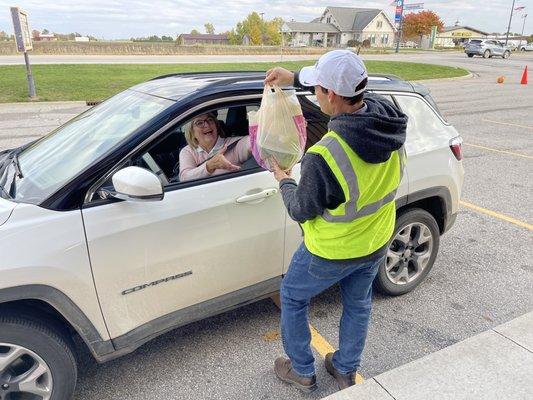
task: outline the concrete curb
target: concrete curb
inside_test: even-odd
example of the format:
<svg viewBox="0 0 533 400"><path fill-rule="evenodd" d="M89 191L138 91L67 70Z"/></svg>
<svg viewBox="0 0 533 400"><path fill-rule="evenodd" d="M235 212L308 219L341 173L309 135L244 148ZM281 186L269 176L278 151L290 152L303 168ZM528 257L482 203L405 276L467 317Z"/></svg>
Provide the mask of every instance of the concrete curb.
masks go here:
<svg viewBox="0 0 533 400"><path fill-rule="evenodd" d="M333 394L322 400L425 400L431 398L437 400L459 400L482 399L486 400L513 399L530 399L533 393L533 318L532 311L517 318L460 342L367 380L363 383Z"/></svg>
<svg viewBox="0 0 533 400"><path fill-rule="evenodd" d="M417 80L411 81L413 82L417 82L422 83L430 81L431 82L446 82L450 81L459 80L469 79L477 77L477 75L472 73L473 72L467 71L470 72L466 75L457 77L446 78L442 78Z"/></svg>
<svg viewBox="0 0 533 400"><path fill-rule="evenodd" d="M30 105L57 105L61 106L62 105L75 105L77 106L86 105L86 101L28 101L24 102L18 102L4 103L0 103L0 106L9 106Z"/></svg>

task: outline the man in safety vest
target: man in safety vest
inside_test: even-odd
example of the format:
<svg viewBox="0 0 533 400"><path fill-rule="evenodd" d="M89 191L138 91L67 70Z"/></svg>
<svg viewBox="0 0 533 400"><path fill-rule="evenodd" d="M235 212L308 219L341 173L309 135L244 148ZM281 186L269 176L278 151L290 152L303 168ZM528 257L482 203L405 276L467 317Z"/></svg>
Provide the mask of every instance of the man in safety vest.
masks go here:
<svg viewBox="0 0 533 400"><path fill-rule="evenodd" d="M407 117L389 101L377 95L365 94L368 77L364 64L358 56L347 50L334 50L323 55L314 66L304 68L296 74L279 67L267 71L265 84L304 87L314 92L322 111L331 117L327 132L320 141L309 148L302 159L299 185L272 161L275 178L279 181L283 200L291 218L300 223L304 233L304 241L295 253L281 287L281 330L284 348L288 358L282 357L276 359L274 369L278 378L306 392L316 389L314 358L310 347L311 335L308 323L308 308L310 299L335 284L340 284L343 306L339 335L339 350L325 356L325 368L335 378L340 389L353 385L366 339L371 309L372 283L387 254L388 244L394 230L396 211L394 198L401 180L405 159L403 146L406 138Z"/></svg>

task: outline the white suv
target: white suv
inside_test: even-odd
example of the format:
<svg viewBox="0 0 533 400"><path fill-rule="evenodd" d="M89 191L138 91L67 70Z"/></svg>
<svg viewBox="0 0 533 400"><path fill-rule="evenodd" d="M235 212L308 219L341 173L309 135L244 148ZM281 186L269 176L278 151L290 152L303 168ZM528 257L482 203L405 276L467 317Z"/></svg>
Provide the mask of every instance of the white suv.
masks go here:
<svg viewBox="0 0 533 400"><path fill-rule="evenodd" d="M182 126L196 115L213 111L226 131L240 137L248 134L247 112L257 108L261 100L263 73L214 73L165 76L133 87L94 107L39 140L22 147L0 153L0 398L66 399L72 395L76 379L76 357L71 335L79 335L96 359L102 362L130 352L150 339L174 328L276 293L294 251L302 239L299 226L288 217L272 174L249 160L240 171L182 183L176 175L179 150L185 146ZM409 292L425 278L437 257L440 236L455 222L463 179L461 136L442 118L426 88L388 76L372 76L368 88L395 103L409 116L406 148L408 156L407 168L397 195L397 225L385 264L381 267L375 285L392 296ZM327 129L328 117L321 113L310 92L297 93L308 124L308 146L318 141ZM405 253L407 243L414 244L414 251ZM298 164L292 174L299 176Z"/></svg>

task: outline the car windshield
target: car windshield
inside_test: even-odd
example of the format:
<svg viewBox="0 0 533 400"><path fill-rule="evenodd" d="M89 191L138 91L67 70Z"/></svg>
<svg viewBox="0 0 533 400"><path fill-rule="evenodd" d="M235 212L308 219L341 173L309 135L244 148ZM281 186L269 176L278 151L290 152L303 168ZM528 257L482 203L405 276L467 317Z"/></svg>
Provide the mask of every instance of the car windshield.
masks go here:
<svg viewBox="0 0 533 400"><path fill-rule="evenodd" d="M172 105L173 101L145 94L130 90L126 90L78 116L21 152L18 156L20 174L13 179L10 188L5 188L16 201L38 204L88 167L126 138L142 125Z"/></svg>
<svg viewBox="0 0 533 400"><path fill-rule="evenodd" d="M483 42L480 40L470 40L470 42L468 43L473 44L480 44Z"/></svg>

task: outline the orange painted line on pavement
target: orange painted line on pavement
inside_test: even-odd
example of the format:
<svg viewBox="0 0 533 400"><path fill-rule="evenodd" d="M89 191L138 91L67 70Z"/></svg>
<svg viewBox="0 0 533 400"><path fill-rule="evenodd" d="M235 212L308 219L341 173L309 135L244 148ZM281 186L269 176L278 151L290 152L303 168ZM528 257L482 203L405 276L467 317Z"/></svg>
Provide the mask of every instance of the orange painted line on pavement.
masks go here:
<svg viewBox="0 0 533 400"><path fill-rule="evenodd" d="M496 149L484 146L472 144L470 143L462 143L465 145L490 151L495 152L507 154L519 157L521 157L529 159L533 159L533 156L531 156L519 153Z"/></svg>
<svg viewBox="0 0 533 400"><path fill-rule="evenodd" d="M488 119L482 119L482 121L498 124L511 126L518 127L526 129L533 130L533 127L531 126L524 125L513 123L496 121Z"/></svg>
<svg viewBox="0 0 533 400"><path fill-rule="evenodd" d="M463 206L474 210L481 213L503 220L529 230L533 230L533 225L527 223L506 215L490 210L465 201L458 202Z"/></svg>

